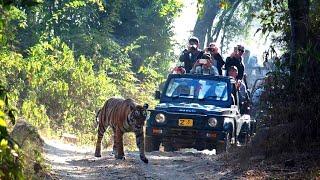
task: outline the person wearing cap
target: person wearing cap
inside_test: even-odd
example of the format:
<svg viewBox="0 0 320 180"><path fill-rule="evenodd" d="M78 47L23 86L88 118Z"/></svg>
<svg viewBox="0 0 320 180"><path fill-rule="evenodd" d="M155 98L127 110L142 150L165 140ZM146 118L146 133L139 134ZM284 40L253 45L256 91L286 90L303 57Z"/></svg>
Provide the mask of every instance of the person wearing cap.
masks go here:
<svg viewBox="0 0 320 180"><path fill-rule="evenodd" d="M237 52L232 54L231 56L226 59L225 68L227 71L228 72L230 67L233 66L237 67L238 73L237 77L235 77L239 80L242 80L244 75L244 65L242 61L242 56L244 52L244 47L240 45L238 45L237 48Z"/></svg>
<svg viewBox="0 0 320 180"><path fill-rule="evenodd" d="M190 71L190 73L195 74L203 74L207 75L211 74L215 75L219 75L219 73L217 69L213 64L210 53L205 53L201 56L201 58L199 59L194 63L193 67Z"/></svg>
<svg viewBox="0 0 320 180"><path fill-rule="evenodd" d="M189 38L188 45L187 49L184 50L180 56L179 60L185 64L183 65L186 71L186 73L190 73L190 71L192 68L195 62L199 59L200 59L203 54L203 50L202 52L198 47L199 47L199 40L198 38L193 36Z"/></svg>
<svg viewBox="0 0 320 180"><path fill-rule="evenodd" d="M206 48L205 51L210 53L211 54L212 62L213 60L213 65L217 68L219 75L222 75L222 68L225 63L222 57L218 51L218 47L216 46L214 42L212 42L208 45L210 46Z"/></svg>

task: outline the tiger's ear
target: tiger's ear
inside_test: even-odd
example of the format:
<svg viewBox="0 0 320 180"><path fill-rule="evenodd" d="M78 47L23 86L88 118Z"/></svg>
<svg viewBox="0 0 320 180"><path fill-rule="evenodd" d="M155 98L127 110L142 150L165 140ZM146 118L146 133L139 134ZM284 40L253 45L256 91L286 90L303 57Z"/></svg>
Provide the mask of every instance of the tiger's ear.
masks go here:
<svg viewBox="0 0 320 180"><path fill-rule="evenodd" d="M146 102L143 106L145 110L147 110L149 106Z"/></svg>

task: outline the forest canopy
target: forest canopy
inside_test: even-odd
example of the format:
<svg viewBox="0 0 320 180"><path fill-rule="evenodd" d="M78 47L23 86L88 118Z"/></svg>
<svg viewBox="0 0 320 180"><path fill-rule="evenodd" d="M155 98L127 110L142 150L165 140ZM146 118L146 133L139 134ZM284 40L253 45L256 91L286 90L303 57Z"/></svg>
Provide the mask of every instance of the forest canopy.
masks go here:
<svg viewBox="0 0 320 180"><path fill-rule="evenodd" d="M0 24L0 59L1 83L9 92L9 104L17 109L16 116L24 117L32 124L47 133L55 132L58 134L66 131L78 135L81 141L91 143L95 133L95 126L94 117L98 108L102 106L106 99L113 96L135 99L139 103L147 102L154 105L153 95L154 91L163 80L168 71L173 53L171 39L173 35L172 26L173 21L180 11L183 5L178 1L173 0L167 1L160 0L154 1L147 0L141 1L136 0L124 1L101 1L64 0L60 1L1 1L0 11L1 15Z"/></svg>

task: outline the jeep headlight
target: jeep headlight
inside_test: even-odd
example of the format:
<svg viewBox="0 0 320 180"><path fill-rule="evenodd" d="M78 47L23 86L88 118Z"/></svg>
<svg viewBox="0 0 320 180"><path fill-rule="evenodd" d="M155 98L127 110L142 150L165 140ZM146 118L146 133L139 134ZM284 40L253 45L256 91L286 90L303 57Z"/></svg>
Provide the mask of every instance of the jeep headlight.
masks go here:
<svg viewBox="0 0 320 180"><path fill-rule="evenodd" d="M217 119L215 118L209 118L208 121L208 125L212 127L216 127L218 122L217 123Z"/></svg>
<svg viewBox="0 0 320 180"><path fill-rule="evenodd" d="M161 123L163 123L165 120L165 115L161 113L158 113L155 117L156 122Z"/></svg>

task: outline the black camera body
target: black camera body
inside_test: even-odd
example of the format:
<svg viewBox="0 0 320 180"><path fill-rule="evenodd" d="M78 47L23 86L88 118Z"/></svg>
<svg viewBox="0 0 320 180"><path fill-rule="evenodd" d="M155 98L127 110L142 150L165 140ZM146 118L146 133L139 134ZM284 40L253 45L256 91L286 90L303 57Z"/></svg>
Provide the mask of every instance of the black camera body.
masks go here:
<svg viewBox="0 0 320 180"><path fill-rule="evenodd" d="M209 47L206 49L210 52L213 52L214 49L210 47Z"/></svg>

